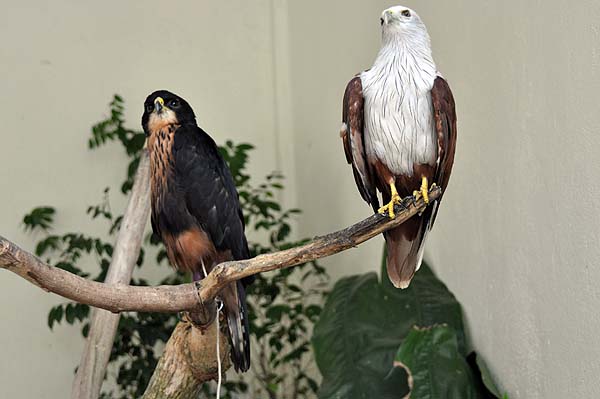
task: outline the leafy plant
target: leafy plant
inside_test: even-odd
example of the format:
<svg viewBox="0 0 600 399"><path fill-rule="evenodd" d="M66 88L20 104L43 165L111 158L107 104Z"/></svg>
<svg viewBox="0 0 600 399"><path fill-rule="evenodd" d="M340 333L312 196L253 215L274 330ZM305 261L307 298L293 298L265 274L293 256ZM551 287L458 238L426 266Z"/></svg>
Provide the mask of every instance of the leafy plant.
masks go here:
<svg viewBox="0 0 600 399"><path fill-rule="evenodd" d="M412 329L403 341L395 357L394 366L403 368L408 375L410 394L414 399L425 398L472 399L481 397L476 388L474 376L463 354L459 349L456 330L446 325L435 325L430 327Z"/></svg>
<svg viewBox="0 0 600 399"><path fill-rule="evenodd" d="M222 397L226 398L235 393L250 392L253 397L286 398L304 397L318 390L318 384L308 371L311 365L310 346L310 332L320 313L329 278L325 270L314 261L294 268L259 275L248 291L248 300L253 351L253 380L240 376L225 383ZM112 213L109 197L111 190L107 187L99 204L87 207L87 216L105 223L107 231L105 239L78 232L59 234L51 233L56 210L49 206L35 208L23 218L26 231L41 231L42 237L36 246L35 253L53 265L84 277L90 277L84 270L96 269L93 280L104 281L113 251L112 243L120 226L122 215ZM282 175L275 173L268 175L263 183L256 184L246 171L249 154L254 146L244 143L237 145L228 140L220 150L229 165L238 189L250 239L263 236L262 240L249 241L252 255L288 248L302 243L291 240L291 219L301 212L297 209L283 209L277 200L276 194L284 189ZM117 388L103 393L104 398L141 397L156 365L161 349L178 321L177 315L168 314L128 312L121 316L110 362L116 373L107 377L113 379ZM119 186L122 194L127 194L131 189L145 139L143 132L127 128L123 115L125 102L116 94L110 104L110 115L93 127L88 147L93 150L112 142L118 142L124 149L129 161L123 182ZM89 306L68 302L52 308L47 316L50 329L57 323L80 324L82 335L87 336L89 329ZM137 263L140 268L167 264L166 253L160 242L149 234L142 247ZM178 284L188 281L189 277L172 271L160 284ZM132 285L149 285L145 279L137 277L132 280ZM208 395L212 395L212 387L206 383L202 390ZM151 252L157 254L150 259L144 255ZM153 246L159 250L150 251Z"/></svg>
<svg viewBox="0 0 600 399"><path fill-rule="evenodd" d="M488 384L480 378L481 372L467 361L465 345L465 336L460 305L446 287L424 263L408 288L404 290L395 289L386 277L384 253L382 265L382 281L373 273L343 278L336 283L325 304L322 315L315 328L313 340L317 363L323 376L323 381L318 394L320 399L371 398L404 398L410 392L411 399L457 398L499 398L488 389Z"/></svg>

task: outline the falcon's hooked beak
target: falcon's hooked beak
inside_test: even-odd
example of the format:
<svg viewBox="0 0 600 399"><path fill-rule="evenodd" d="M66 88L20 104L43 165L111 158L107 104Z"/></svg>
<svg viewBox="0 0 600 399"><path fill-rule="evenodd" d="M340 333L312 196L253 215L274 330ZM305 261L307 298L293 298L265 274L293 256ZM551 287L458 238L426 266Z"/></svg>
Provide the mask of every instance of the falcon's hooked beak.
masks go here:
<svg viewBox="0 0 600 399"><path fill-rule="evenodd" d="M154 105L156 113L161 113L162 110L165 106L164 101L161 97L157 97L154 101Z"/></svg>

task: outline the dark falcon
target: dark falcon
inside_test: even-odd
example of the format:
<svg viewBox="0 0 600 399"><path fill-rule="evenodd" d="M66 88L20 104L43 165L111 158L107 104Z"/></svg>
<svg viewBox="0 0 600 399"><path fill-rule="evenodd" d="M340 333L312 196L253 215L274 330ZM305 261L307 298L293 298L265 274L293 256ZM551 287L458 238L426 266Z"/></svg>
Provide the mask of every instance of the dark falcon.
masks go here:
<svg viewBox="0 0 600 399"><path fill-rule="evenodd" d="M148 96L144 104L145 109L142 119L142 125L147 137L147 142L150 155L151 180L152 226L154 233L160 237L165 245L170 263L179 270L192 272L194 280L199 280L216 265L224 261L246 259L250 256L244 230L244 221L235 185L232 176L213 139L197 125L195 115L189 104L183 98L162 89ZM250 349L244 284L239 281L223 289L220 294L228 324L232 350L231 357L236 371L247 371L250 364Z"/></svg>

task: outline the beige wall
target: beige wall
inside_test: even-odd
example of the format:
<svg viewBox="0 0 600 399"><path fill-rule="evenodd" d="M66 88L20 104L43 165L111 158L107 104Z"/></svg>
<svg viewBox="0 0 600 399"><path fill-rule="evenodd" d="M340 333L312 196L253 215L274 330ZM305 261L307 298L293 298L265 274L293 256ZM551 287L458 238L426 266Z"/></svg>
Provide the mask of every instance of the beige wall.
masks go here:
<svg viewBox="0 0 600 399"><path fill-rule="evenodd" d="M98 200L102 187L120 179L124 157L113 148L90 152L85 149L90 124L101 118L112 93L118 90L127 100L130 125L137 128L143 97L156 88L169 88L187 98L197 111L199 121L219 142L226 138L251 141L259 147L251 168L258 176L277 167L294 179L285 201L306 210L298 229L303 237L337 229L371 213L357 192L338 137L342 89L353 74L371 65L379 46L378 14L393 1L196 1L168 3L158 1L86 3L62 0L46 5L3 1L0 17L0 93L0 113L3 123L0 165L3 187L0 202L0 233L31 249L33 239L18 228L23 213L41 202L58 206L60 230L91 227L83 215L85 205ZM404 2L418 11L431 31L435 59L455 92L459 116L459 141L453 178L427 251L428 258L463 303L474 347L484 355L501 385L514 398L599 397L600 348L598 344L600 292L595 286L600 277L597 265L600 212L592 199L597 195L599 127L597 96L600 80L600 4L596 2L500 2L467 0L450 2ZM6 272L0 274L0 341L4 360L0 365L3 397L66 397L81 346L79 335L68 327L49 332L44 321L50 304L61 302ZM334 276L378 269L382 239L326 260ZM115 207L124 205L114 193Z"/></svg>
<svg viewBox="0 0 600 399"><path fill-rule="evenodd" d="M84 209L100 200L103 187L123 178L124 157L117 146L91 152L86 149L90 126L104 116L113 93L119 92L127 101L127 117L131 128L139 128L143 100L154 89L168 88L185 97L194 107L200 124L220 143L227 138L251 142L258 147L252 161L252 172L260 176L278 167L275 128L279 121L273 111L275 83L271 1L204 1L168 2L160 1L126 2L115 1L87 2L61 0L52 2L14 1L0 0L0 114L2 121L0 149L0 173L2 180L0 203L0 234L31 250L35 238L22 232L19 223L24 213L36 205L49 204L58 207L57 233L80 229L99 232L105 231L88 222ZM4 270L0 275L0 353L0 398L67 398L82 344L79 333L72 328L60 327L51 333L45 323L50 305L61 302L60 298L47 294ZM115 210L123 209L123 202L115 191L111 196Z"/></svg>
<svg viewBox="0 0 600 399"><path fill-rule="evenodd" d="M596 1L565 2L557 1L404 1L418 11L430 29L437 64L453 88L458 106L459 137L454 174L426 253L439 274L463 303L474 347L487 359L502 388L513 398L540 399L572 397L583 398L600 397L600 311L599 267L600 209L595 202L598 195L600 132L599 98L600 80L600 3ZM302 227L305 233L323 231L342 226L370 212L356 191L350 169L346 166L337 132L343 88L352 74L371 65L379 45L378 12L393 3L386 1L314 1L290 2L293 96L295 108L294 133L297 157L310 155L310 162L298 163L296 178L306 214ZM330 263L342 273L376 267L381 243L372 243L332 259Z"/></svg>

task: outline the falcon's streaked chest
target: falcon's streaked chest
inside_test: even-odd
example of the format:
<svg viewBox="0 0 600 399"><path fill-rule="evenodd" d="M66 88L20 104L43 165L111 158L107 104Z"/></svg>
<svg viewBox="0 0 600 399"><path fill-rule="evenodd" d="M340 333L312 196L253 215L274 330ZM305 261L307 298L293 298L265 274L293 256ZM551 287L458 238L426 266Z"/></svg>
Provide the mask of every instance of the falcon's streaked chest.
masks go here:
<svg viewBox="0 0 600 399"><path fill-rule="evenodd" d="M374 66L361 74L361 79L365 104L364 110L365 128L365 143L367 155L370 159L379 159L396 175L413 175L413 164L425 164L434 165L437 157L437 146L431 92L436 75L435 65L431 64L421 65L408 54L393 54L393 57L379 57Z"/></svg>
<svg viewBox="0 0 600 399"><path fill-rule="evenodd" d="M176 126L172 125L168 125L151 132L148 143L150 159L151 193L152 205L153 211L161 209L163 204L165 195L167 194L169 182L172 173L174 160L173 159L172 149L175 135Z"/></svg>

